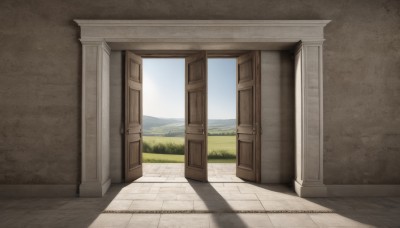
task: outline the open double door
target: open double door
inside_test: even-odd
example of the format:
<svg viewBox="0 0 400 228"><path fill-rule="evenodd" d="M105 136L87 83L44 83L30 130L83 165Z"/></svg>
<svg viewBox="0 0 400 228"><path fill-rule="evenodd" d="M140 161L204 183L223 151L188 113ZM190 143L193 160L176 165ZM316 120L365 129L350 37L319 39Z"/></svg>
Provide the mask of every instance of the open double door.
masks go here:
<svg viewBox="0 0 400 228"><path fill-rule="evenodd" d="M236 143L237 147L236 174L239 178L260 183L260 160L260 137L261 133L260 122L260 100L261 96L260 85L260 51L253 51L237 57L237 64L236 91L237 97L237 132ZM207 181L207 51L203 51L185 58L185 178L201 181ZM143 171L142 164L142 100L143 81L142 68L142 57L127 51L125 57L125 161L125 181L130 182L142 176Z"/></svg>

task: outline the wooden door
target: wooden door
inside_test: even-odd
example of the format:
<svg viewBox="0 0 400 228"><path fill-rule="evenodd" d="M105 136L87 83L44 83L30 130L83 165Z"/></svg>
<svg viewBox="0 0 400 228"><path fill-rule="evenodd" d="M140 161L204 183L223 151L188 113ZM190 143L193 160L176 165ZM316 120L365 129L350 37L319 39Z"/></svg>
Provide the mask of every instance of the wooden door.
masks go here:
<svg viewBox="0 0 400 228"><path fill-rule="evenodd" d="M132 53L127 51L125 58L126 59L125 64L125 169L125 182L130 182L142 176L142 104L142 61L141 57Z"/></svg>
<svg viewBox="0 0 400 228"><path fill-rule="evenodd" d="M238 57L237 62L237 140L237 150L236 175L240 178L251 181L260 182L261 178L260 168L261 162L261 145L260 141L261 129L261 85L260 51L254 51Z"/></svg>
<svg viewBox="0 0 400 228"><path fill-rule="evenodd" d="M185 115L185 177L191 179L202 181L207 181L207 55L205 51L195 55L190 56L185 59Z"/></svg>

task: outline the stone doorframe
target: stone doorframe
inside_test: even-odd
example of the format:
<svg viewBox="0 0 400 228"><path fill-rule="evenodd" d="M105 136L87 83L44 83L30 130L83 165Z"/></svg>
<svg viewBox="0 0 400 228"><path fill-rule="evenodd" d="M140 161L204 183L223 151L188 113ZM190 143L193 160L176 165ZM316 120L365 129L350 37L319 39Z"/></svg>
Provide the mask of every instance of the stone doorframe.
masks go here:
<svg viewBox="0 0 400 228"><path fill-rule="evenodd" d="M82 159L80 193L80 197L100 197L105 194L110 185L109 116L109 82L110 50L155 50L159 51L168 50L295 50L295 177L294 184L296 193L302 197L311 197L326 196L326 187L323 183L323 68L322 54L324 37L323 28L331 21L327 20L303 20L299 21L287 20L272 21L264 20L74 20L81 27L82 59Z"/></svg>

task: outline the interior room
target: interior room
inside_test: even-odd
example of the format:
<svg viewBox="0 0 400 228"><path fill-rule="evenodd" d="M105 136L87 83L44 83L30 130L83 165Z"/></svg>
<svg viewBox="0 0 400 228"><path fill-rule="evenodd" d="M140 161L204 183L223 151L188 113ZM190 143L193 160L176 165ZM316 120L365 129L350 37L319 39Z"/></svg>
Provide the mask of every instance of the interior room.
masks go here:
<svg viewBox="0 0 400 228"><path fill-rule="evenodd" d="M167 2L145 1L49 1L28 1L2 0L0 4L0 36L3 43L0 60L0 224L5 227L399 227L400 198L400 123L399 114L400 68L400 2L391 0L339 1L204 1L172 0Z"/></svg>

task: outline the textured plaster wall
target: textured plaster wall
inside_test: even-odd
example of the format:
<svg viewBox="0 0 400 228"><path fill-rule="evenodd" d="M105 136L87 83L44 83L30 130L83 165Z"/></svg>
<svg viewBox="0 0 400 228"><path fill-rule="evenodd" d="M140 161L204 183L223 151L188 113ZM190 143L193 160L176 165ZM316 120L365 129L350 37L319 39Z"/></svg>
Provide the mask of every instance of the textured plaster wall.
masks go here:
<svg viewBox="0 0 400 228"><path fill-rule="evenodd" d="M112 51L110 57L110 175L112 183L121 183L122 179L122 157L124 146L124 136L123 132L124 118L124 111L123 113L124 105L124 98L123 100L124 92L124 80L123 53L120 51Z"/></svg>
<svg viewBox="0 0 400 228"><path fill-rule="evenodd" d="M261 182L277 184L284 183L291 183L294 179L294 135L295 131L294 120L294 66L293 55L288 51L262 51L261 54L261 113L262 117L261 122L262 129L261 142Z"/></svg>
<svg viewBox="0 0 400 228"><path fill-rule="evenodd" d="M131 0L112 1L106 0L91 1L87 0L54 1L2 0L0 5L0 38L2 46L0 53L0 183L29 184L74 184L80 182L81 55L78 27L71 21L76 18L87 19L275 19L283 20L326 19L334 20L325 28L326 39L324 53L324 172L326 184L400 184L400 68L400 1L374 0L322 0L291 1L287 0L221 0L217 1L179 0L164 1L148 0L135 1Z"/></svg>

